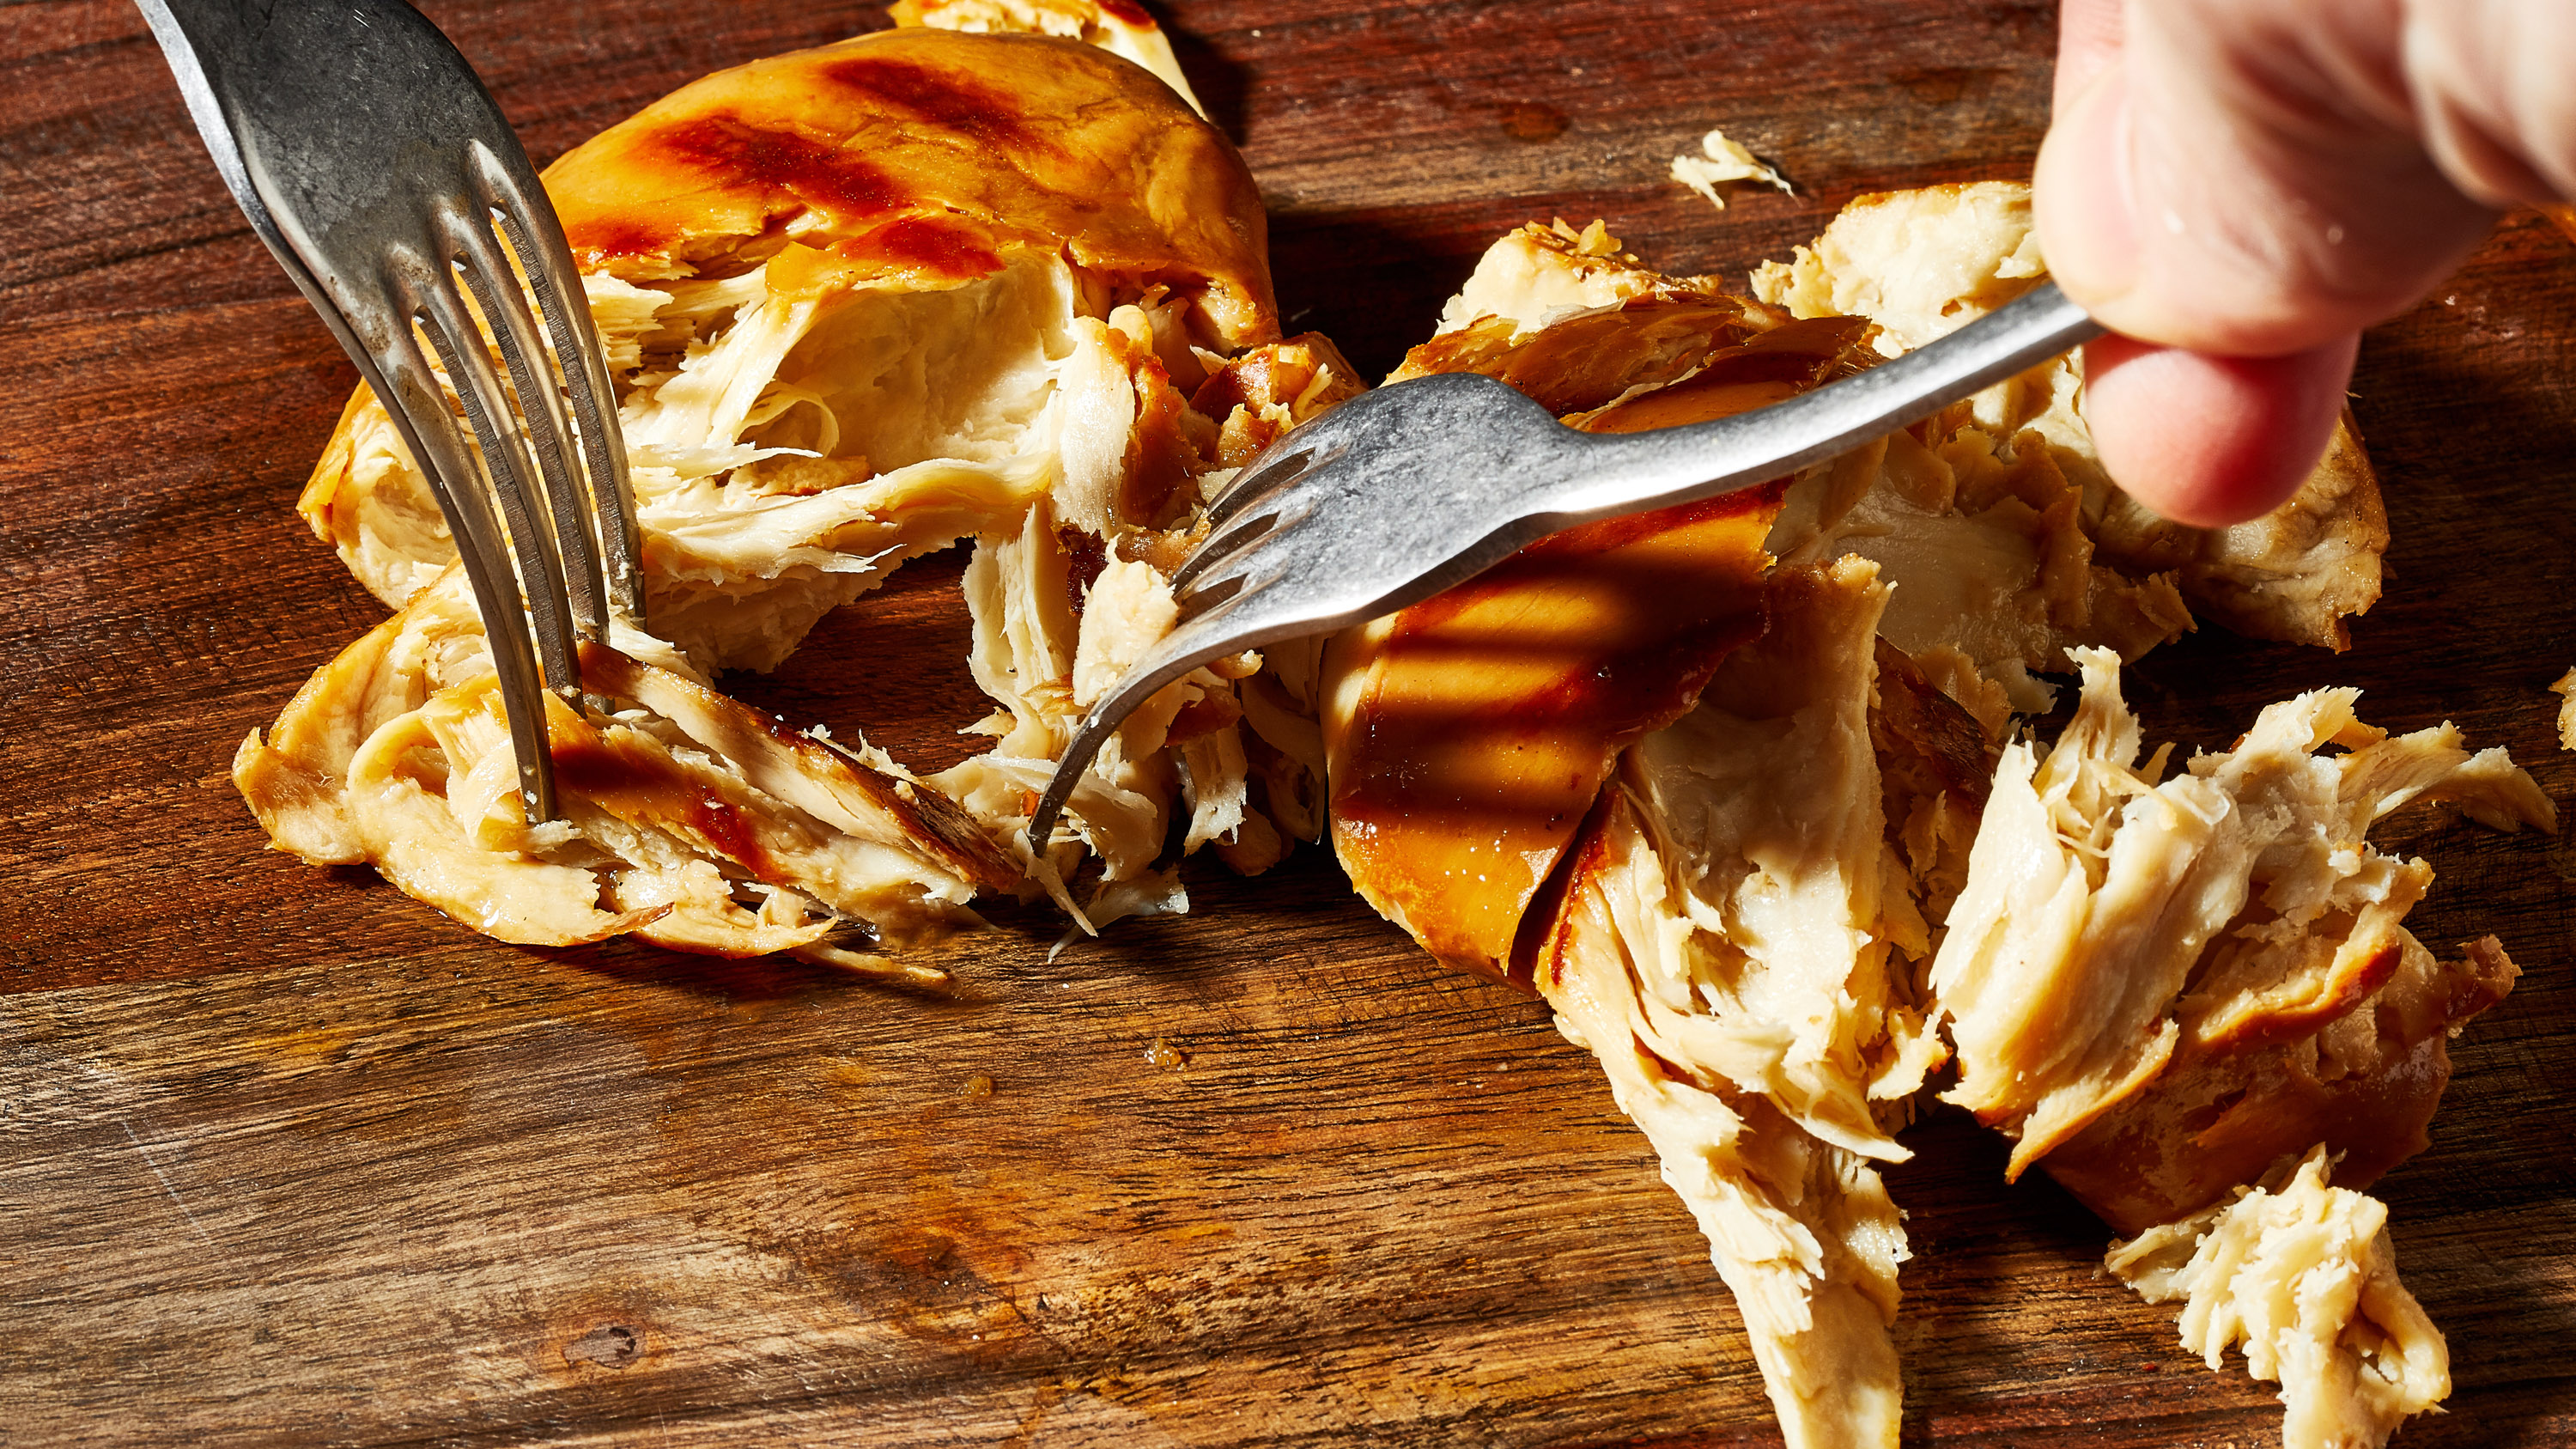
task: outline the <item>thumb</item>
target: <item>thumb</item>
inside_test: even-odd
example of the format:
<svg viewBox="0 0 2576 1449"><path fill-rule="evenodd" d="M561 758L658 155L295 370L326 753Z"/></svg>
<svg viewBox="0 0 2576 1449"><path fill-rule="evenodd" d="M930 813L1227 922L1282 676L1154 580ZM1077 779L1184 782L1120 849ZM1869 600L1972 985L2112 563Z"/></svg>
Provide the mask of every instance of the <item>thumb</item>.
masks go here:
<svg viewBox="0 0 2576 1449"><path fill-rule="evenodd" d="M2405 23L2395 0L2169 0L2128 6L2124 51L2065 108L2041 149L2033 205L2043 250L2060 285L2107 326L2129 337L2214 355L2275 357L2316 348L2403 311L2456 266L2491 226L2496 213L2461 192L2426 149L2407 72Z"/></svg>

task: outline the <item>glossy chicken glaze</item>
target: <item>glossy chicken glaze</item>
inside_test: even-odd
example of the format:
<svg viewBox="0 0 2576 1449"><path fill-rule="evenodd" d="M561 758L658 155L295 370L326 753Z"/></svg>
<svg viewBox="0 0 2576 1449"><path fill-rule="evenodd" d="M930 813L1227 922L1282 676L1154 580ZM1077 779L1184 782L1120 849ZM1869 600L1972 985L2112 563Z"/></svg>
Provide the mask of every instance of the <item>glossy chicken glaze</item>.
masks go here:
<svg viewBox="0 0 2576 1449"><path fill-rule="evenodd" d="M1265 263L1266 225L1257 188L1232 146L1150 73L1087 45L1045 38L905 28L739 66L691 84L563 156L545 174L580 264L637 281L690 274L700 260L724 256L737 271L748 244L797 242L828 255L835 270L904 278L914 286L964 282L999 269L1001 252L1019 244L1055 249L1121 289L1164 285L1199 302L1217 344L1230 350L1276 338L1275 309Z"/></svg>
<svg viewBox="0 0 2576 1449"><path fill-rule="evenodd" d="M1537 543L1465 585L1342 637L1327 658L1338 699L1326 713L1334 843L1357 890L1448 964L1530 985L1530 963L1514 944L1622 749L1685 713L1726 654L1764 631L1765 539L1780 508L1786 480L1738 495L1584 526ZM1741 299L1647 297L1510 342L1475 327L1418 347L1399 376L1471 370L1509 382L1586 430L1609 432L1722 418L1805 391L1863 366L1856 319L1789 322Z"/></svg>

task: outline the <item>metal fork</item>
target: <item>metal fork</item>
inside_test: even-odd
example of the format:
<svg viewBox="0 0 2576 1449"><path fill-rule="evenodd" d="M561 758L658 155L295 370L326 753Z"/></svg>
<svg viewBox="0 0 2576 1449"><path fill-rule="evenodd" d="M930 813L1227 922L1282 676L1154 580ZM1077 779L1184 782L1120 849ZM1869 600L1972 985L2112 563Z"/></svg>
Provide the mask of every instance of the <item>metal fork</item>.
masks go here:
<svg viewBox="0 0 2576 1449"><path fill-rule="evenodd" d="M1173 576L1180 623L1091 709L1063 754L1028 826L1030 848L1042 854L1075 783L1120 721L1156 692L1211 660L1281 639L1321 634L1392 612L1464 581L1540 538L1583 523L1738 491L1840 455L2101 334L2101 329L2049 282L1943 339L1832 385L1746 414L1689 426L1625 435L1578 433L1502 382L1472 374L1432 375L1368 392L1293 430L1256 458L1210 509L1210 535Z"/></svg>
<svg viewBox="0 0 2576 1449"><path fill-rule="evenodd" d="M583 708L575 633L604 641L611 617L641 620L640 546L607 366L561 226L521 144L466 60L443 35L401 0L138 0L222 177L253 228L348 352L428 477L465 566L491 644L530 824L558 817L541 688ZM473 430L470 443L414 333L428 339ZM504 358L507 384L488 351L487 333Z"/></svg>

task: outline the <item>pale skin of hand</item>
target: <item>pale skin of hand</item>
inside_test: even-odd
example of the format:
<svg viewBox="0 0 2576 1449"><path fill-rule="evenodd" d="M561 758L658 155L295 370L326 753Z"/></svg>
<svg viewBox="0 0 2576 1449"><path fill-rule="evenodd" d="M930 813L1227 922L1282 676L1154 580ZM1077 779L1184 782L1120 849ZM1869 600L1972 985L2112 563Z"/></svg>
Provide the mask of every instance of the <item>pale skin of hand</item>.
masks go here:
<svg viewBox="0 0 2576 1449"><path fill-rule="evenodd" d="M2063 0L2053 125L2037 164L2033 205L2043 254L2066 292L2117 333L2086 348L2086 414L2105 465L2124 488L2167 517L2209 527L2256 517L2289 498L2323 452L2345 397L2361 329L2407 311L2462 262L2507 207L2576 198L2576 0Z"/></svg>

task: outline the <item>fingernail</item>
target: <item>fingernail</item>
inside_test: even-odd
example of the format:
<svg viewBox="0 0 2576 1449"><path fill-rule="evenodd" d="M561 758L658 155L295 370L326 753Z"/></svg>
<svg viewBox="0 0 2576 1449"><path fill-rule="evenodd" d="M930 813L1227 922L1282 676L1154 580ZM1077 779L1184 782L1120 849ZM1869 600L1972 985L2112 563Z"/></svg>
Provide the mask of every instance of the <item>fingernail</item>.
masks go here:
<svg viewBox="0 0 2576 1449"><path fill-rule="evenodd" d="M2034 217L2043 254L2053 276L2070 297L2093 311L2126 293L2136 284L2141 260L2132 187L2131 115L2124 65L2113 64L2090 84L2054 123L2041 148L2034 176Z"/></svg>

